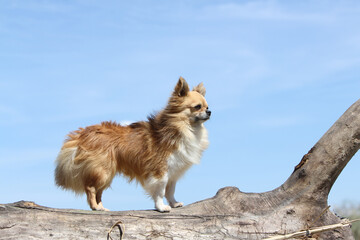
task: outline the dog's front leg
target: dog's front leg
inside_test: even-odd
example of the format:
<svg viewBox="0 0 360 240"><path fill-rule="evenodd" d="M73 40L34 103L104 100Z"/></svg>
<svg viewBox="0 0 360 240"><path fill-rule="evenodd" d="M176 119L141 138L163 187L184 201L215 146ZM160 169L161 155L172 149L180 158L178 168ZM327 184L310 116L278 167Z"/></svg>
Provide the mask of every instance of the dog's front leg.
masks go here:
<svg viewBox="0 0 360 240"><path fill-rule="evenodd" d="M167 199L169 203L172 208L182 207L183 205L183 203L182 202L178 202L176 201L174 196L176 184L176 181L169 181L166 187L166 190L165 194L166 198Z"/></svg>
<svg viewBox="0 0 360 240"><path fill-rule="evenodd" d="M163 176L163 177L159 179L154 177L149 177L151 178L147 179L144 185L145 190L148 192L153 199L155 203L155 207L158 211L163 212L169 212L172 208L168 205L164 204L163 199L164 197L168 179L167 176Z"/></svg>

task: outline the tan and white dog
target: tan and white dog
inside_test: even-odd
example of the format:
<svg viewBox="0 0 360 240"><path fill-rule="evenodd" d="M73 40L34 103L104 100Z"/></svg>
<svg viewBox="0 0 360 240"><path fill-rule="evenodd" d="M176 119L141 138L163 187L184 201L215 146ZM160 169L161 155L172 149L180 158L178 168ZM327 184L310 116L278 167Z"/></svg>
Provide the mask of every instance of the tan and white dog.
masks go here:
<svg viewBox="0 0 360 240"><path fill-rule="evenodd" d="M149 116L147 121L138 122L125 126L112 122L104 122L100 124L86 127L70 133L64 143L56 161L55 180L57 185L65 189L70 189L80 194L85 192L91 209L96 210L108 210L103 207L101 198L103 191L109 187L116 173L122 174L131 180L136 179L153 199L157 210L164 213L174 208L183 206L182 202L177 202L174 197L176 182L193 164L199 164L203 151L208 147L208 135L203 123L210 118L211 113L208 109L208 105L204 97L206 91L202 83L197 86L191 91L186 81L181 76L165 108L155 115ZM164 195L170 205L165 205L163 201Z"/></svg>

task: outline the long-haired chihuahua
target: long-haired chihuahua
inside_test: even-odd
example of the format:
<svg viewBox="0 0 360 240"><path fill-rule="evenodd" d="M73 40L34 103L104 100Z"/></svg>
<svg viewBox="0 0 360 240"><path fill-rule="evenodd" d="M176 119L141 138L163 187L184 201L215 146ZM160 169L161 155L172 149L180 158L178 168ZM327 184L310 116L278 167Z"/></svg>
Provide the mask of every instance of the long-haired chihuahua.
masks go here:
<svg viewBox="0 0 360 240"><path fill-rule="evenodd" d="M180 207L184 204L175 200L174 195L176 183L181 176L194 164L199 164L203 151L208 147L208 135L203 123L210 118L211 112L204 96L206 91L202 83L190 90L186 81L180 77L166 107L155 115L150 115L147 120L133 123L127 126L123 126L113 122L104 122L74 131L69 134L62 147L56 161L55 180L57 185L65 189L70 189L77 193L86 193L88 203L93 210L108 210L102 206L102 192L109 187L116 173L122 174L131 180L136 179L154 200L156 209L161 212L167 212L174 208ZM164 196L170 205L165 205L163 201Z"/></svg>

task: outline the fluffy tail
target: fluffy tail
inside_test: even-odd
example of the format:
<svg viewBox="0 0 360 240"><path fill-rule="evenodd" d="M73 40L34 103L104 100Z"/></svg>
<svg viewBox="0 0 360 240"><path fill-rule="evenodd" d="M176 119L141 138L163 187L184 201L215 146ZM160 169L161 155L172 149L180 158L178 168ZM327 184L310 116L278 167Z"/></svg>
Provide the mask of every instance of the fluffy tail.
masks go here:
<svg viewBox="0 0 360 240"><path fill-rule="evenodd" d="M74 161L77 151L77 147L70 147L72 148L63 147L58 155L56 160L55 179L56 184L61 187L65 189L70 189L78 193L84 193L84 188L82 182L79 175L79 169L75 166Z"/></svg>

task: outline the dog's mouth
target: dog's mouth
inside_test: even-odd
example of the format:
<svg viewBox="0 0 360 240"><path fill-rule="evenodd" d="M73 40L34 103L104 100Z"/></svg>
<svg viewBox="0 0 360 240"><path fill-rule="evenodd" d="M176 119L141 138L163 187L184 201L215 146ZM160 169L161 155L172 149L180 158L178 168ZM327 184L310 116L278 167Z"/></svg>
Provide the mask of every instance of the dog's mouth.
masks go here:
<svg viewBox="0 0 360 240"><path fill-rule="evenodd" d="M202 121L206 121L210 119L210 115L205 115L207 116L203 116L199 117L200 116L195 117L195 121L197 122Z"/></svg>
<svg viewBox="0 0 360 240"><path fill-rule="evenodd" d="M211 113L211 111L207 110L204 112L202 112L198 114L197 115L192 117L192 119L195 123L198 122L204 122L210 119Z"/></svg>
<svg viewBox="0 0 360 240"><path fill-rule="evenodd" d="M202 118L196 117L196 119L194 120L199 121L204 121L209 119L211 117L206 117Z"/></svg>

